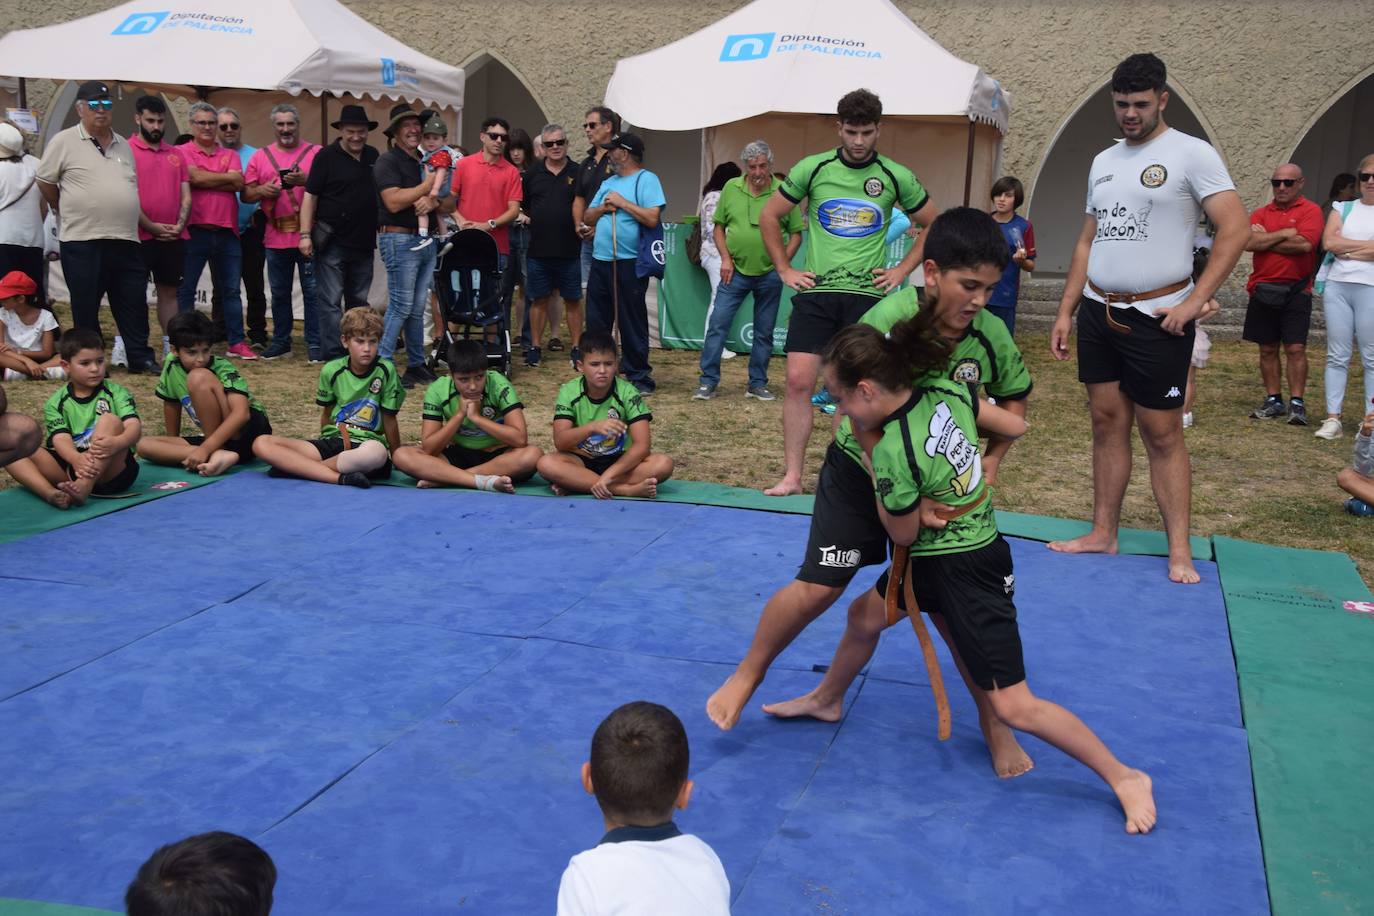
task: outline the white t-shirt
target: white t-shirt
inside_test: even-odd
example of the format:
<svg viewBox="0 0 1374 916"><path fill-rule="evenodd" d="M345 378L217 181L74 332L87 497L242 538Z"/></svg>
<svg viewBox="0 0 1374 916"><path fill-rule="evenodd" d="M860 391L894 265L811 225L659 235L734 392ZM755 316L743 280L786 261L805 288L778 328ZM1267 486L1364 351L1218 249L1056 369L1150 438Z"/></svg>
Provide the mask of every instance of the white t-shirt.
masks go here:
<svg viewBox="0 0 1374 916"><path fill-rule="evenodd" d="M728 916L730 887L720 860L707 844L691 834L681 834L671 825L658 828L624 828L610 832L602 843L573 857L561 878L556 916ZM618 839L616 835L633 837L658 834L662 839Z"/></svg>
<svg viewBox="0 0 1374 916"><path fill-rule="evenodd" d="M699 212L701 231L701 243L700 260L703 265L709 260L720 261L721 257L715 243L714 234L714 213L718 205L720 197L720 191L711 191L704 196L699 207Z"/></svg>
<svg viewBox="0 0 1374 916"><path fill-rule="evenodd" d="M20 160L0 160L0 209L0 244L34 248L43 248L43 217L40 209L41 193L35 180L39 159L26 154Z"/></svg>
<svg viewBox="0 0 1374 916"><path fill-rule="evenodd" d="M58 329L58 324L52 312L45 309L39 309L39 314L33 325L24 324L18 313L7 308L0 308L0 320L3 324L4 338L6 342L20 350L28 351L40 349L43 332Z"/></svg>
<svg viewBox="0 0 1374 916"><path fill-rule="evenodd" d="M1136 293L1160 288L1191 277L1193 258L1193 239L1205 197L1235 188L1219 155L1208 143L1171 128L1147 143L1134 146L1123 141L1097 155L1090 170L1087 212L1097 218L1097 232L1091 248L1087 270L1088 278L1102 290L1114 293ZM1191 289L1191 283L1180 292L1131 304L1146 315L1182 301ZM1087 287L1083 294L1097 301L1106 301Z"/></svg>
<svg viewBox="0 0 1374 916"><path fill-rule="evenodd" d="M1374 206L1367 205L1357 200L1353 204L1340 229L1341 236L1352 241L1374 241ZM1327 278L1327 282L1341 282L1374 285L1374 262L1335 258L1332 262ZM1344 204L1335 203L1332 210L1339 215Z"/></svg>

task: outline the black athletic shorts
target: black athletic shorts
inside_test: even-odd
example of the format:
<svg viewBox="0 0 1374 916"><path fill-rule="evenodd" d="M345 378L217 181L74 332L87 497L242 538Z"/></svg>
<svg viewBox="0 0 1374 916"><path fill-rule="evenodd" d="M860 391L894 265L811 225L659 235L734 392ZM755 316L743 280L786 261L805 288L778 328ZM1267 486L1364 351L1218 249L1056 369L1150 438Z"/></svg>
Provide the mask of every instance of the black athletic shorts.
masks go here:
<svg viewBox="0 0 1374 916"><path fill-rule="evenodd" d="M149 239L139 242L145 269L155 284L163 286L180 286L184 273L184 243L182 239L168 240Z"/></svg>
<svg viewBox="0 0 1374 916"><path fill-rule="evenodd" d="M358 446L360 442L356 440L352 441L349 449L345 449L342 437L336 437L308 440L317 450L320 454L322 461L326 461ZM378 468L366 473L367 478L375 480L383 480L390 477L392 470L392 462L389 455L387 461Z"/></svg>
<svg viewBox="0 0 1374 916"><path fill-rule="evenodd" d="M253 443L259 436L272 434L270 422L265 413L251 408L249 422L240 430L237 438L229 439L222 448L236 453L243 464L254 460ZM195 436L183 436L184 441L193 446L200 446L206 438L202 435Z"/></svg>
<svg viewBox="0 0 1374 916"><path fill-rule="evenodd" d="M124 493L130 489L138 477L140 468L134 451L130 449L126 457L124 469L116 476L108 480L96 483L91 492L96 495L112 495ZM71 465L66 462L55 449L47 448L48 453L53 457L70 479L75 480Z"/></svg>
<svg viewBox="0 0 1374 916"><path fill-rule="evenodd" d="M931 556L912 555L907 574L912 580L916 600L923 612L943 615L954 644L975 683L984 690L1012 686L1025 680L1022 647L1013 599L1015 584L1010 546L1000 534L992 543L968 552ZM885 570L874 587L879 595L885 595L889 571ZM905 610L904 590L900 605Z"/></svg>
<svg viewBox="0 0 1374 916"><path fill-rule="evenodd" d="M1085 384L1118 382L1125 395L1138 406L1159 410L1182 408L1195 335L1195 322L1189 322L1183 335L1173 335L1161 327L1162 319L1147 315L1133 308L1111 306L1083 296L1079 304L1077 323L1078 379Z"/></svg>
<svg viewBox="0 0 1374 916"><path fill-rule="evenodd" d="M469 449L457 444L451 444L443 450L443 457L455 468L467 470L479 466L510 450L508 446L491 451Z"/></svg>
<svg viewBox="0 0 1374 916"><path fill-rule="evenodd" d="M604 474L621 456L621 454L607 455L594 457L590 457L577 453L573 453L583 464L586 468L599 476Z"/></svg>
<svg viewBox="0 0 1374 916"><path fill-rule="evenodd" d="M861 317L879 301L879 297L846 292L802 292L793 297L785 347L787 353L794 352L820 354L831 339L842 329L858 322Z"/></svg>
<svg viewBox="0 0 1374 916"><path fill-rule="evenodd" d="M861 567L884 563L888 556L888 537L877 512L872 481L867 471L833 442L828 447L819 478L805 555L796 577L800 581L836 588L845 588Z"/></svg>
<svg viewBox="0 0 1374 916"><path fill-rule="evenodd" d="M1312 297L1310 293L1295 288L1296 284L1271 284L1288 286L1290 291L1280 305L1265 304L1259 297L1252 293L1248 303L1243 325L1243 340L1259 344L1306 344L1309 336L1312 308Z"/></svg>

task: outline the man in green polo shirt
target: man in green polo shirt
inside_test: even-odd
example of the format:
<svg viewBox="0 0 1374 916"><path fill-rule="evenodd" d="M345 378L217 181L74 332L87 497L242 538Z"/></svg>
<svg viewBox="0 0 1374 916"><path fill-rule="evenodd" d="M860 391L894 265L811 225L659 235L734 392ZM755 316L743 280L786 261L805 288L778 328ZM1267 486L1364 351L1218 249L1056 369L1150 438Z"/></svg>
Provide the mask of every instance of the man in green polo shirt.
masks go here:
<svg viewBox="0 0 1374 916"><path fill-rule="evenodd" d="M721 255L720 281L700 360L700 381L693 399L707 400L713 397L720 380L720 362L725 342L740 305L748 294L753 293L753 335L746 396L769 402L776 398L768 389L767 365L773 349L773 334L783 286L765 247L759 227L762 210L782 182L773 176L773 152L766 142L759 140L749 143L740 155L746 174L728 181L722 189L713 217L715 244ZM785 214L781 227L786 236L786 256L789 262L800 246L802 223L800 213L794 209Z"/></svg>

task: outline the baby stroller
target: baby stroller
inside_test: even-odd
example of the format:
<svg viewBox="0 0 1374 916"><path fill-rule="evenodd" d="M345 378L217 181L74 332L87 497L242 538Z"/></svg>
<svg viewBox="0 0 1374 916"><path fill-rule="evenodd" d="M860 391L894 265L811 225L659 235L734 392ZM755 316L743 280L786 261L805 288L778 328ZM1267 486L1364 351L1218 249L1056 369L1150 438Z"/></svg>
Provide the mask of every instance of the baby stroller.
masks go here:
<svg viewBox="0 0 1374 916"><path fill-rule="evenodd" d="M511 345L505 310L498 247L489 233L476 229L465 229L453 235L449 241L451 247L439 258L434 275L434 288L445 322L443 333L435 335L435 348L429 360L429 369L434 370L441 359L446 361L447 348L457 339L477 339L485 344L489 367L508 375L511 361Z"/></svg>

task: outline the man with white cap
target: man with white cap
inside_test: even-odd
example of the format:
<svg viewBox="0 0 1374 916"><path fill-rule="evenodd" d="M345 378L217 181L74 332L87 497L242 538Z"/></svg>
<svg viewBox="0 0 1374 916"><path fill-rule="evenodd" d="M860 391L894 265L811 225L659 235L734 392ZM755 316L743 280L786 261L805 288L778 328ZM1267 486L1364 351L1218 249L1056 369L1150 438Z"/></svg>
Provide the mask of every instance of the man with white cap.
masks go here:
<svg viewBox="0 0 1374 916"><path fill-rule="evenodd" d="M44 259L42 199L35 178L39 160L25 153L23 135L13 124L0 123L0 277L14 270L23 271L38 285L42 300L46 301L46 268Z"/></svg>

